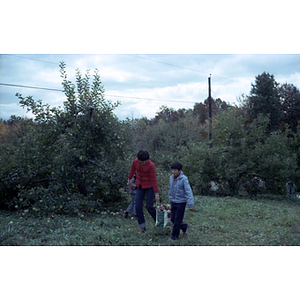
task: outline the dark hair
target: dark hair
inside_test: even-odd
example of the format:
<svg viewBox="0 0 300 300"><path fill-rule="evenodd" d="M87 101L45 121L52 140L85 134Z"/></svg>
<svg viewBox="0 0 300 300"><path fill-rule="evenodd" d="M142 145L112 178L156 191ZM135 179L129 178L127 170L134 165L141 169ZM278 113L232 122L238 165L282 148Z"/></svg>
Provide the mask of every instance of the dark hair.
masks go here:
<svg viewBox="0 0 300 300"><path fill-rule="evenodd" d="M175 162L171 165L171 169L183 170L182 169L183 165L179 162L177 161Z"/></svg>
<svg viewBox="0 0 300 300"><path fill-rule="evenodd" d="M147 150L140 150L137 155L137 158L141 161L145 161L149 159L149 154Z"/></svg>

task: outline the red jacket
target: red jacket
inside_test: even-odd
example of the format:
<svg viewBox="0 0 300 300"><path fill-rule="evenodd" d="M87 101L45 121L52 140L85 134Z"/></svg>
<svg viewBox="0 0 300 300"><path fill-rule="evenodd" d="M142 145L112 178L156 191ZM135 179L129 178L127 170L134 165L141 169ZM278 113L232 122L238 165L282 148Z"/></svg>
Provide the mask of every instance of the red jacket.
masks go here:
<svg viewBox="0 0 300 300"><path fill-rule="evenodd" d="M132 179L135 173L137 173L136 177L136 181L135 183L137 187L141 187L140 186L144 189L151 188L151 186L156 194L159 191L157 182L155 166L154 163L149 160L147 162L145 165L141 165L141 164L137 157L133 162L128 176L129 179Z"/></svg>

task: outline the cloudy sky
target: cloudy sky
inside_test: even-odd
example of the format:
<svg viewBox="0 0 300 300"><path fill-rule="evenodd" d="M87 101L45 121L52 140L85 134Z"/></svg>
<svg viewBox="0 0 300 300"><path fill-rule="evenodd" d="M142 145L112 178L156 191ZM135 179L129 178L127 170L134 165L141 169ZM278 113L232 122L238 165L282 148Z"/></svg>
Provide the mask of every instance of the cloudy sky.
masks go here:
<svg viewBox="0 0 300 300"><path fill-rule="evenodd" d="M24 96L32 95L35 100L40 100L53 106L61 105L65 99L62 89L59 67L60 60L67 64L67 73L71 81L75 83L75 72L78 67L83 74L89 68L91 76L96 67L99 71L105 91L106 98L114 102L121 101L121 105L115 110L115 114L121 119L146 117L150 118L154 117L160 106L165 105L174 109L183 108L192 108L195 102L202 102L208 97L208 77L211 76L211 89L213 98L218 98L235 105L237 99L242 93L249 94L251 85L255 81L255 77L265 71L275 76L276 81L282 83L287 82L295 85L300 89L300 55L286 54L184 54L83 54L79 55L75 54L0 54L0 110L0 118L7 119L12 115L23 116L29 116L24 109L20 108L15 93L20 93Z"/></svg>
<svg viewBox="0 0 300 300"><path fill-rule="evenodd" d="M237 5L236 1L213 1L206 3L188 0L183 5L178 1L152 1L150 5L143 5L138 1L106 1L94 9L91 1L87 0L84 6L71 5L69 1L54 1L47 9L36 7L34 11L29 8L36 3L30 0L25 3L17 0L17 10L15 1L6 1L0 21L0 26L7 29L1 32L0 55L0 118L6 119L13 115L31 117L18 104L16 93L20 93L24 96L32 95L35 100L40 100L53 106L61 105L65 99L62 92L42 89L7 86L16 85L62 90L59 69L59 61L65 61L69 78L75 83L75 69L79 68L83 74L89 69L92 76L94 68L98 68L105 90L106 98L114 102L119 100L123 104L115 110L115 114L121 119L127 118L154 117L160 106L164 105L174 108L192 108L195 102L202 102L208 97L208 78L211 73L212 97L234 104L240 95L249 93L256 76L265 71L273 74L279 83L288 82L300 87L300 44L297 38L298 18L295 1L287 0L279 5L275 2L270 6L268 1L253 0L250 4Z"/></svg>

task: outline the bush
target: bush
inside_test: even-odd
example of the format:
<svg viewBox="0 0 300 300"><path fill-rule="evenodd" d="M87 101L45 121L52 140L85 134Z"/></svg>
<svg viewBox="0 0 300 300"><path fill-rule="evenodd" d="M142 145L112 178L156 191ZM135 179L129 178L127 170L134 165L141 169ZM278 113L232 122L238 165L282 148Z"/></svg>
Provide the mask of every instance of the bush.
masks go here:
<svg viewBox="0 0 300 300"><path fill-rule="evenodd" d="M283 132L279 131L266 134L269 122L269 118L260 116L249 125L245 127L245 118L237 111L229 110L216 117L216 124L214 130L216 132L213 136L213 147L211 148L205 144L195 144L191 153L184 158L187 173L193 186L195 186L199 193L203 195L213 194L222 196L238 194L241 189L245 190L250 196L256 197L256 195L263 192L283 195L286 191L286 184L288 181L299 182L299 158L296 150L295 152L298 137L287 130ZM216 192L211 191L211 181L217 182L219 188Z"/></svg>

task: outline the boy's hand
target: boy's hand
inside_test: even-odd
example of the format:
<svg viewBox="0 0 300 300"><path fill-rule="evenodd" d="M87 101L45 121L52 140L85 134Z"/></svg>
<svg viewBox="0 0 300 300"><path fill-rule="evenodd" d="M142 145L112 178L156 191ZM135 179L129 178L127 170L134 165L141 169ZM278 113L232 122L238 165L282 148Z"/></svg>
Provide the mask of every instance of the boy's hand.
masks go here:
<svg viewBox="0 0 300 300"><path fill-rule="evenodd" d="M191 211L194 211L194 207L189 207L190 212Z"/></svg>

